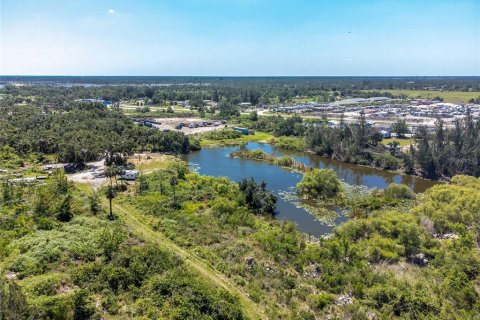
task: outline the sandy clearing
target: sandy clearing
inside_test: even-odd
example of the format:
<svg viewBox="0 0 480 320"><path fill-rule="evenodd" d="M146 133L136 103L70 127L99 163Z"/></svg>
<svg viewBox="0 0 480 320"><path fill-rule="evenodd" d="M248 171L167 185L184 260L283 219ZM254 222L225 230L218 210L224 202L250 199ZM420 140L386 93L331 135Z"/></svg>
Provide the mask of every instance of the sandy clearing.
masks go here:
<svg viewBox="0 0 480 320"><path fill-rule="evenodd" d="M78 173L71 174L67 174L67 178L71 181L81 183L86 183L92 185L95 189L99 187L106 182L106 179L104 173L105 164L104 166L104 159L94 162L90 162L86 164L86 170Z"/></svg>

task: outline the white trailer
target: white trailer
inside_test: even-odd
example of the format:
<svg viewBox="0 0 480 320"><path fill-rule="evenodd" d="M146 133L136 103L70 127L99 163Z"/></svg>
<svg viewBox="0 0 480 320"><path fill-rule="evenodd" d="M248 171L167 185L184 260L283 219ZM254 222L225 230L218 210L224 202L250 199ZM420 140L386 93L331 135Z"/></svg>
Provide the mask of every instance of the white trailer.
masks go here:
<svg viewBox="0 0 480 320"><path fill-rule="evenodd" d="M136 180L136 179L138 176L139 172L136 170L125 170L123 174L121 175L121 179L126 180Z"/></svg>

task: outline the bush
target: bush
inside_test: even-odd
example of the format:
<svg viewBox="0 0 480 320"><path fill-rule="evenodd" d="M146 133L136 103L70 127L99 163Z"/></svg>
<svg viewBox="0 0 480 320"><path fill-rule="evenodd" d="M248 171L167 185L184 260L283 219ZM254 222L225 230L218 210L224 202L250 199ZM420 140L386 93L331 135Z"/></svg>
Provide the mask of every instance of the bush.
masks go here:
<svg viewBox="0 0 480 320"><path fill-rule="evenodd" d="M232 129L224 128L226 129L212 131L202 134L202 138L210 140L215 140L234 139L239 138L243 136L242 132L235 131Z"/></svg>
<svg viewBox="0 0 480 320"><path fill-rule="evenodd" d="M331 304L334 300L334 295L327 293L319 293L321 294L317 294L309 296L309 300L311 305L320 310Z"/></svg>
<svg viewBox="0 0 480 320"><path fill-rule="evenodd" d="M303 151L305 148L305 143L303 138L293 137L282 137L284 136L272 139L272 143L277 147L280 147L288 150Z"/></svg>
<svg viewBox="0 0 480 320"><path fill-rule="evenodd" d="M306 172L301 182L297 184L297 188L305 197L320 198L333 197L337 195L342 190L341 183L336 174L333 170L329 169L315 169Z"/></svg>
<svg viewBox="0 0 480 320"><path fill-rule="evenodd" d="M283 156L277 159L276 160L276 164L280 166L282 166L289 167L293 165L294 161L294 159L292 157L288 156Z"/></svg>
<svg viewBox="0 0 480 320"><path fill-rule="evenodd" d="M74 319L77 320L91 319L91 316L94 314L95 310L93 305L92 300L84 290L81 289L75 293L73 297L73 303Z"/></svg>
<svg viewBox="0 0 480 320"><path fill-rule="evenodd" d="M454 176L451 180L452 184L472 188L477 188L479 185L480 187L480 178L476 178L471 176L463 175L457 175L459 176Z"/></svg>
<svg viewBox="0 0 480 320"><path fill-rule="evenodd" d="M380 167L387 170L396 170L402 167L402 160L397 158L389 153L388 153L383 154L374 156L374 165L378 167Z"/></svg>
<svg viewBox="0 0 480 320"><path fill-rule="evenodd" d="M190 151L196 151L201 150L201 146L200 139L196 138L190 138Z"/></svg>
<svg viewBox="0 0 480 320"><path fill-rule="evenodd" d="M407 185L391 183L388 187L384 189L384 193L386 197L398 199L413 199L415 196L413 192Z"/></svg>

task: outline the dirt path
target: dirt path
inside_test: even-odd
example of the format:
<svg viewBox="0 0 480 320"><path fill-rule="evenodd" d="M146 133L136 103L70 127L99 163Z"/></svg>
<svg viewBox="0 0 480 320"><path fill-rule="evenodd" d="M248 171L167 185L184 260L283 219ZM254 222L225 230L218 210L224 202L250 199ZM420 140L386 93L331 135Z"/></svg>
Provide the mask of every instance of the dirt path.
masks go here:
<svg viewBox="0 0 480 320"><path fill-rule="evenodd" d="M268 319L263 311L250 299L245 291L234 283L224 275L216 270L205 261L177 245L172 241L164 236L159 232L154 231L147 225L139 220L138 215L135 208L128 207L117 204L113 204L114 212L126 222L126 224L132 228L132 232L143 239L148 240L170 250L179 256L182 257L186 264L195 270L200 274L218 286L223 288L235 296L239 297L240 302L245 312L249 319Z"/></svg>

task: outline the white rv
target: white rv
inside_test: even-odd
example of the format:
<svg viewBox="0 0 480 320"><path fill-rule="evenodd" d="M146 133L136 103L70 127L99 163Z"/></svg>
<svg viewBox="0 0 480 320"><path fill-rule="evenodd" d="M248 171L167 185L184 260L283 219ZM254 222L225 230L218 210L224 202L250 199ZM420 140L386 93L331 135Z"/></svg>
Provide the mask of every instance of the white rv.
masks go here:
<svg viewBox="0 0 480 320"><path fill-rule="evenodd" d="M121 179L126 180L136 180L136 179L138 176L139 172L136 170L125 170L123 174L121 175Z"/></svg>

